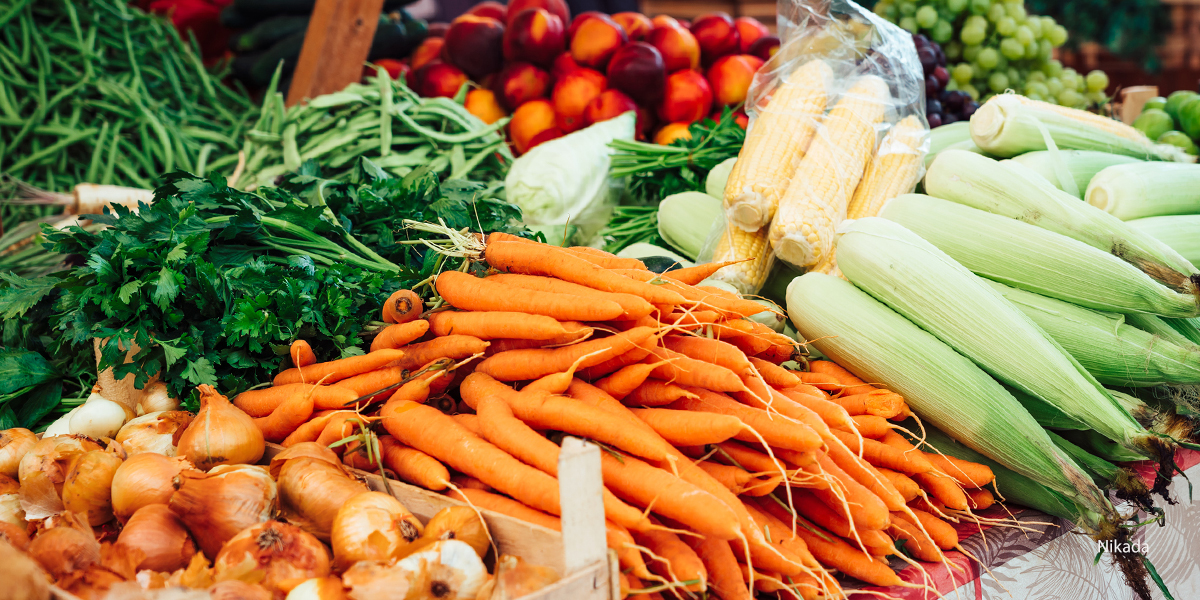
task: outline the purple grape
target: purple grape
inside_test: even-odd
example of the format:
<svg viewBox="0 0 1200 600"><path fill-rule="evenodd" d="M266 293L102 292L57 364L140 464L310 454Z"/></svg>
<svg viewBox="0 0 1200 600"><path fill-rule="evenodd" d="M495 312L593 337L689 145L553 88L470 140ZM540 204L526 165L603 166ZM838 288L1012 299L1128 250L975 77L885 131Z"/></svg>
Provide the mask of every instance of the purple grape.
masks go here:
<svg viewBox="0 0 1200 600"><path fill-rule="evenodd" d="M933 71L932 75L939 81L940 87L944 87L948 84L950 77L947 69L943 66L937 66Z"/></svg>
<svg viewBox="0 0 1200 600"><path fill-rule="evenodd" d="M937 55L937 64L943 66L947 65L947 58L940 44L932 43L932 46L935 51Z"/></svg>
<svg viewBox="0 0 1200 600"><path fill-rule="evenodd" d="M914 33L912 36L915 45L922 46L931 44L931 40L926 36L922 34L918 33Z"/></svg>
<svg viewBox="0 0 1200 600"><path fill-rule="evenodd" d="M959 121L960 120L958 116L952 113L945 113L941 123L944 125L948 125Z"/></svg>
<svg viewBox="0 0 1200 600"><path fill-rule="evenodd" d="M952 91L948 91L943 94L941 100L948 111L959 112L963 108L964 99L968 96L961 91L956 90Z"/></svg>
<svg viewBox="0 0 1200 600"><path fill-rule="evenodd" d="M968 101L963 103L964 104L962 109L960 113L961 118L965 120L970 118L975 113L979 106L978 102L972 101Z"/></svg>
<svg viewBox="0 0 1200 600"><path fill-rule="evenodd" d="M917 54L925 75L932 74L937 66L937 54L932 48L924 47L917 50Z"/></svg>
<svg viewBox="0 0 1200 600"><path fill-rule="evenodd" d="M927 113L943 113L943 107L942 103L935 99L928 99L926 105Z"/></svg>
<svg viewBox="0 0 1200 600"><path fill-rule="evenodd" d="M935 128L940 126L944 123L941 115L936 113L927 114L927 118L930 128Z"/></svg>
<svg viewBox="0 0 1200 600"><path fill-rule="evenodd" d="M932 97L936 98L941 88L940 82L932 75L925 76L925 89L926 97Z"/></svg>

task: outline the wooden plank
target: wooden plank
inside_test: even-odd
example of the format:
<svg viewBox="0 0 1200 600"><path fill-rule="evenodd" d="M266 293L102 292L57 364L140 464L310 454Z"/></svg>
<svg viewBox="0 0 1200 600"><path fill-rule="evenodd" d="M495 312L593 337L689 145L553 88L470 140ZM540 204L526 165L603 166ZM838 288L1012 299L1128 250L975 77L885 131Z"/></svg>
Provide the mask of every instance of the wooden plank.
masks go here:
<svg viewBox="0 0 1200 600"><path fill-rule="evenodd" d="M1123 89L1121 94L1120 117L1123 122L1127 124L1132 124L1133 122L1142 111L1146 102L1150 99L1158 96L1158 88L1155 86L1136 86Z"/></svg>
<svg viewBox="0 0 1200 600"><path fill-rule="evenodd" d="M288 106L325 94L342 90L347 85L361 79L363 65L367 58L383 6L383 0L317 0L312 13L301 53L291 81L287 101Z"/></svg>
<svg viewBox="0 0 1200 600"><path fill-rule="evenodd" d="M558 463L558 475L562 510L563 564L566 572L574 572L607 561L605 520L602 493L601 461L598 446L567 436L563 441Z"/></svg>

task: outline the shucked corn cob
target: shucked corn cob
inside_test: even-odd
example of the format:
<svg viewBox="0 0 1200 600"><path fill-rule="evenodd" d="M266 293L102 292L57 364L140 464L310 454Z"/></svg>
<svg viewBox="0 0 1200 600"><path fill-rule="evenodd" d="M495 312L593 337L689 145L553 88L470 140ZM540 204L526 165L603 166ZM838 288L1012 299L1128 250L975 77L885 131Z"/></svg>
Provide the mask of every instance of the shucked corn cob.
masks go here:
<svg viewBox="0 0 1200 600"><path fill-rule="evenodd" d="M801 160L780 203L770 228L770 243L776 255L790 264L811 270L824 270L832 266L834 228L845 218L849 201L862 176L876 142L876 127L883 119L889 100L888 85L879 77L868 75L856 80L835 104L816 133L808 151Z"/></svg>
<svg viewBox="0 0 1200 600"><path fill-rule="evenodd" d="M925 149L925 130L917 116L909 116L897 123L884 138L878 150L870 163L849 204L846 218L855 219L876 215L886 202L895 197L912 191L924 172L923 159Z"/></svg>
<svg viewBox="0 0 1200 600"><path fill-rule="evenodd" d="M756 117L724 189L724 200L732 224L746 231L756 231L769 223L775 212L780 196L784 192L800 158L805 152L826 106L828 85L832 76L831 68L822 60L816 59L799 66L774 93L768 103Z"/></svg>
<svg viewBox="0 0 1200 600"><path fill-rule="evenodd" d="M719 236L715 244L712 258L712 262L743 261L720 269L712 277L734 286L741 294L756 294L763 286L775 261L775 255L769 250L767 226L755 232L747 232L730 224Z"/></svg>

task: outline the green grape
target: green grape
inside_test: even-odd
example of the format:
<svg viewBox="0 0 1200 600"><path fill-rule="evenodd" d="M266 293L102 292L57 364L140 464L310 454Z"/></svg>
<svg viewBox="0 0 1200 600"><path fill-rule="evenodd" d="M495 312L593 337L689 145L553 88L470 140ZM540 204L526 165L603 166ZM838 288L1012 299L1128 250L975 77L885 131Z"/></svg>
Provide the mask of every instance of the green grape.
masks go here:
<svg viewBox="0 0 1200 600"><path fill-rule="evenodd" d="M943 50L949 61L957 61L962 55L963 47L960 41L952 40L943 46Z"/></svg>
<svg viewBox="0 0 1200 600"><path fill-rule="evenodd" d="M1024 22L1027 17L1027 12L1023 4L1014 3L1005 5L1009 16L1013 17L1018 23Z"/></svg>
<svg viewBox="0 0 1200 600"><path fill-rule="evenodd" d="M1038 42L1038 56L1041 57L1042 61L1048 61L1052 57L1053 49L1052 43L1047 39L1043 39Z"/></svg>
<svg viewBox="0 0 1200 600"><path fill-rule="evenodd" d="M1057 95L1057 100L1060 105L1073 107L1082 102L1083 98L1078 92L1072 89L1066 89Z"/></svg>
<svg viewBox="0 0 1200 600"><path fill-rule="evenodd" d="M947 43L952 40L954 31L951 23L946 20L938 20L932 29L931 34L931 38L936 42L943 45L943 51L947 53L947 59L951 58L946 47Z"/></svg>
<svg viewBox="0 0 1200 600"><path fill-rule="evenodd" d="M1047 36L1053 46L1056 47L1060 46L1066 42L1068 35L1066 28L1061 25L1056 25L1049 31Z"/></svg>
<svg viewBox="0 0 1200 600"><path fill-rule="evenodd" d="M1031 100L1045 102L1045 97L1040 94L1027 92L1025 96Z"/></svg>
<svg viewBox="0 0 1200 600"><path fill-rule="evenodd" d="M1044 83L1047 79L1046 74L1039 70L1034 70L1029 73L1027 77L1028 80L1031 81Z"/></svg>
<svg viewBox="0 0 1200 600"><path fill-rule="evenodd" d="M987 19L993 23L997 23L1007 15L1003 4L995 3L988 8L987 15Z"/></svg>
<svg viewBox="0 0 1200 600"><path fill-rule="evenodd" d="M996 29L999 34L1003 36L1011 36L1017 27L1015 20L1006 16L998 21L997 22Z"/></svg>
<svg viewBox="0 0 1200 600"><path fill-rule="evenodd" d="M979 92L973 85L969 84L964 84L960 89L960 91L967 93L972 99L978 101L980 96Z"/></svg>
<svg viewBox="0 0 1200 600"><path fill-rule="evenodd" d="M1108 98L1103 90L1096 90L1092 91L1088 91L1085 95L1086 99L1091 103L1096 104L1102 104L1106 102Z"/></svg>
<svg viewBox="0 0 1200 600"><path fill-rule="evenodd" d="M977 45L984 41L986 34L986 30L979 28L971 28L969 27L962 30L960 34L960 38L963 43L970 45ZM902 23L900 27L904 27Z"/></svg>
<svg viewBox="0 0 1200 600"><path fill-rule="evenodd" d="M1100 70L1093 70L1086 75L1086 85L1089 92L1102 92L1108 87L1109 79L1106 73Z"/></svg>
<svg viewBox="0 0 1200 600"><path fill-rule="evenodd" d="M1047 84L1037 81L1031 81L1026 82L1025 88L1026 94L1030 96L1037 95L1043 98L1049 96L1049 90Z"/></svg>
<svg viewBox="0 0 1200 600"><path fill-rule="evenodd" d="M1010 85L1016 87L1023 82L1023 76L1017 68L1010 66L1006 71L1010 81Z"/></svg>
<svg viewBox="0 0 1200 600"><path fill-rule="evenodd" d="M959 84L957 80L952 79L948 81L944 89L947 91L955 91L959 90Z"/></svg>
<svg viewBox="0 0 1200 600"><path fill-rule="evenodd" d="M1028 59L1033 59L1037 57L1040 51L1039 41L1032 41L1024 47L1023 58Z"/></svg>
<svg viewBox="0 0 1200 600"><path fill-rule="evenodd" d="M1055 78L1059 76L1063 72L1063 68L1061 62L1053 58L1052 60L1048 61L1042 65L1042 69L1048 77Z"/></svg>
<svg viewBox="0 0 1200 600"><path fill-rule="evenodd" d="M915 19L917 24L923 28L931 28L937 23L938 19L937 9L930 5L924 5L916 12Z"/></svg>
<svg viewBox="0 0 1200 600"><path fill-rule="evenodd" d="M991 4L991 0L969 0L971 14L982 15L987 14Z"/></svg>
<svg viewBox="0 0 1200 600"><path fill-rule="evenodd" d="M970 15L964 22L963 28L978 28L983 30L986 32L988 28L988 22L985 17L978 15Z"/></svg>
<svg viewBox="0 0 1200 600"><path fill-rule="evenodd" d="M996 69L1001 70L1007 69L1009 65L1008 59L1001 55L998 60L997 64Z"/></svg>
<svg viewBox="0 0 1200 600"><path fill-rule="evenodd" d="M966 45L963 50L962 55L962 59L969 62L975 60L981 50L981 46L977 45Z"/></svg>
<svg viewBox="0 0 1200 600"><path fill-rule="evenodd" d="M946 0L945 4L948 10L955 15L962 13L966 8L969 0Z"/></svg>
<svg viewBox="0 0 1200 600"><path fill-rule="evenodd" d="M1057 24L1054 18L1049 16L1040 16L1041 25L1041 29L1044 35L1048 35L1049 33Z"/></svg>
<svg viewBox="0 0 1200 600"><path fill-rule="evenodd" d="M1040 39L1043 35L1042 19L1035 17L1031 17L1026 19L1024 26L1028 28L1032 33L1035 40Z"/></svg>
<svg viewBox="0 0 1200 600"><path fill-rule="evenodd" d="M901 2L899 6L899 12L901 16L911 16L915 14L917 10L916 4L912 2Z"/></svg>
<svg viewBox="0 0 1200 600"><path fill-rule="evenodd" d="M1002 72L995 72L990 75L988 79L988 86L993 92L998 93L1005 91L1008 87L1009 81L1007 75Z"/></svg>
<svg viewBox="0 0 1200 600"><path fill-rule="evenodd" d="M898 26L910 33L916 33L918 28L917 21L913 17L907 16L900 19Z"/></svg>
<svg viewBox="0 0 1200 600"><path fill-rule="evenodd" d="M1028 26L1022 25L1017 28L1014 38L1024 46L1034 41L1034 37L1031 30Z"/></svg>
<svg viewBox="0 0 1200 600"><path fill-rule="evenodd" d="M997 66L1000 57L998 52L993 47L984 47L979 53L975 61L985 70L992 70Z"/></svg>
<svg viewBox="0 0 1200 600"><path fill-rule="evenodd" d="M969 83L972 79L974 75L974 70L969 63L959 63L953 67L952 76L953 80L965 84Z"/></svg>
<svg viewBox="0 0 1200 600"><path fill-rule="evenodd" d="M1000 43L1000 53L1006 57L1014 60L1022 58L1024 55L1024 45L1014 38L1003 38Z"/></svg>
<svg viewBox="0 0 1200 600"><path fill-rule="evenodd" d="M1051 78L1045 82L1049 92L1049 96L1056 97L1065 90L1063 84L1058 78Z"/></svg>
<svg viewBox="0 0 1200 600"><path fill-rule="evenodd" d="M873 12L877 15L882 17L887 18L888 9L892 8L892 5L889 3L883 2L879 2L873 7Z"/></svg>
<svg viewBox="0 0 1200 600"><path fill-rule="evenodd" d="M898 9L893 5L888 5L884 10L883 17L887 20L893 22L898 19Z"/></svg>

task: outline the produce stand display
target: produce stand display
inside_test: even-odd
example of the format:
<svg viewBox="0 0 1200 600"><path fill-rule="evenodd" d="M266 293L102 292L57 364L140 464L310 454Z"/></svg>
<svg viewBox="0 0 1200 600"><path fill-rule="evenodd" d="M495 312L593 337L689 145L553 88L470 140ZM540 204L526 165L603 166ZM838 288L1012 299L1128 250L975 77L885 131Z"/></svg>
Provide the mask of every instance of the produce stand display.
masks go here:
<svg viewBox="0 0 1200 600"><path fill-rule="evenodd" d="M232 33L228 61L198 52L181 5L168 9L176 25L117 0L23 2L0 14L0 153L0 558L21 599L127 598L601 600L999 597L1186 598L1200 590L1200 573L1178 557L1196 554L1190 476L1200 474L1200 94L1142 86L1111 92L1104 72L1078 73L1054 59L1066 29L1015 0L780 1L765 24L751 3L731 3L726 14L664 3L675 14L571 14L563 0L484 1L448 25L416 21L393 0L233 0L219 16Z"/></svg>

